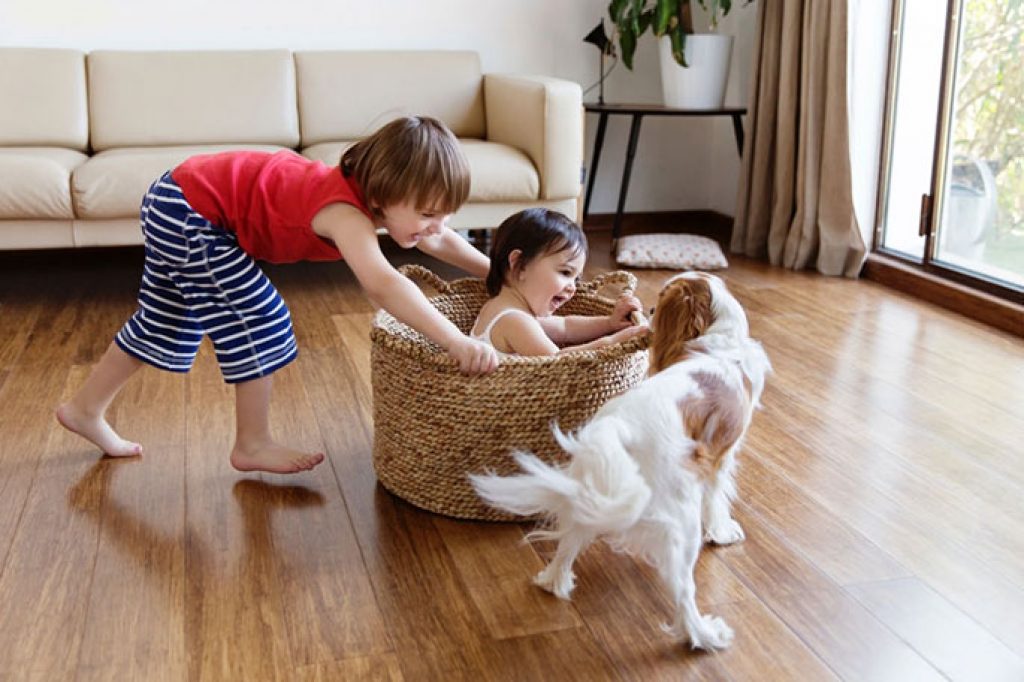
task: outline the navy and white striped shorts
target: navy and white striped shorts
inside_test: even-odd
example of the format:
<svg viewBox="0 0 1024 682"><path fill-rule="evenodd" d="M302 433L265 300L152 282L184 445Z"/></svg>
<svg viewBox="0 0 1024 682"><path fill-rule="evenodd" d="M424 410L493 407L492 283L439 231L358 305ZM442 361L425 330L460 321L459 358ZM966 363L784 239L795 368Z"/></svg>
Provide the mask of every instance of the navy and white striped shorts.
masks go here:
<svg viewBox="0 0 1024 682"><path fill-rule="evenodd" d="M204 335L210 335L225 382L234 383L266 376L296 358L297 349L288 309L272 284L248 254L239 247L235 234L214 225L193 210L168 171L151 186L143 201L140 215L145 244L145 262L137 310L114 339L123 351L149 364L169 371L186 372L190 369Z"/></svg>

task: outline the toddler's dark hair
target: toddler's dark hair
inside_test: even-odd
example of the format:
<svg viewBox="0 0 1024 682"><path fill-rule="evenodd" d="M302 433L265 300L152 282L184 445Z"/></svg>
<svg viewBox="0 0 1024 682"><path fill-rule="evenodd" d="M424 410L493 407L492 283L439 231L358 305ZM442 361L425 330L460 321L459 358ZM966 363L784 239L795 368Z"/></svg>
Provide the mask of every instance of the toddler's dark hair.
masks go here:
<svg viewBox="0 0 1024 682"><path fill-rule="evenodd" d="M496 296L504 285L510 269L509 256L515 250L522 251L516 267L520 270L536 258L566 250L586 254L588 248L586 238L580 226L562 214L545 208L533 208L520 211L503 221L494 234L490 254L490 269L486 279L486 284L489 295Z"/></svg>
<svg viewBox="0 0 1024 682"><path fill-rule="evenodd" d="M470 187L470 172L468 162L455 135L439 120L424 116L405 116L392 121L345 151L339 164L343 174L356 180L364 194L369 209L375 213L408 200L414 201L415 208L437 210L444 213L453 213L467 200Z"/></svg>

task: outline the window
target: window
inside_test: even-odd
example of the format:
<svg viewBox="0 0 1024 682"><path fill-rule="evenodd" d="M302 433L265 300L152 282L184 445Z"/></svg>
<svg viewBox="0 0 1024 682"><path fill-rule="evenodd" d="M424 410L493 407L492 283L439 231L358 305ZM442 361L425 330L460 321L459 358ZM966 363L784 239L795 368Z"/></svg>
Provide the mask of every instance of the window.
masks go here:
<svg viewBox="0 0 1024 682"><path fill-rule="evenodd" d="M1024 301L1024 59L1024 2L1009 0L951 0L947 12L936 11L935 0L895 0L882 179L881 201L874 249L917 264L930 271L1017 301Z"/></svg>

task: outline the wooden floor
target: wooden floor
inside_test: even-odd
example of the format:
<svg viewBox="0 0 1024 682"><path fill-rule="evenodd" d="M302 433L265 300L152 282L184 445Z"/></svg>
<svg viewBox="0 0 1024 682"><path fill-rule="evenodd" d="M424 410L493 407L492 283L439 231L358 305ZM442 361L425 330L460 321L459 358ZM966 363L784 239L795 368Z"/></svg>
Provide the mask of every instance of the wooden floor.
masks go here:
<svg viewBox="0 0 1024 682"><path fill-rule="evenodd" d="M776 366L740 461L738 517L748 536L740 546L704 550L697 570L700 607L725 618L737 632L733 648L717 654L695 653L670 641L660 628L671 608L651 569L601 547L582 556L574 602L563 603L529 584L550 548L521 545L525 525L459 522L418 511L377 486L372 468L368 341L371 308L343 264L308 264L267 268L293 311L301 358L277 375L273 428L287 442L328 453L325 465L294 477L238 474L228 464L234 405L207 345L188 376L142 370L111 409L115 426L147 447L144 459L109 460L56 426L50 409L75 389L132 309L141 265L140 252L86 251L3 262L0 272L0 680L680 680L1024 680L1024 342L874 284L788 272L736 258L724 274ZM595 235L591 272L610 267L606 235ZM641 273L641 297L648 305L667 271Z"/></svg>

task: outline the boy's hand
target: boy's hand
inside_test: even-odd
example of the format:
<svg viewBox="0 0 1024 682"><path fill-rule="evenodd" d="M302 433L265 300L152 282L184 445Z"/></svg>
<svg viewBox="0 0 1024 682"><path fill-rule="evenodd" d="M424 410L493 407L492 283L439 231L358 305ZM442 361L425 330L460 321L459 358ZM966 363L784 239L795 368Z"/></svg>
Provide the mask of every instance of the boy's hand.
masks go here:
<svg viewBox="0 0 1024 682"><path fill-rule="evenodd" d="M463 335L449 347L448 354L457 361L461 372L470 375L478 375L492 372L498 367L499 361L497 353L493 347L485 343Z"/></svg>
<svg viewBox="0 0 1024 682"><path fill-rule="evenodd" d="M642 304L639 299L632 295L623 295L618 299L612 312L609 316L609 319L612 331L614 331L633 326L635 323L632 317L633 313L639 313L642 317Z"/></svg>

